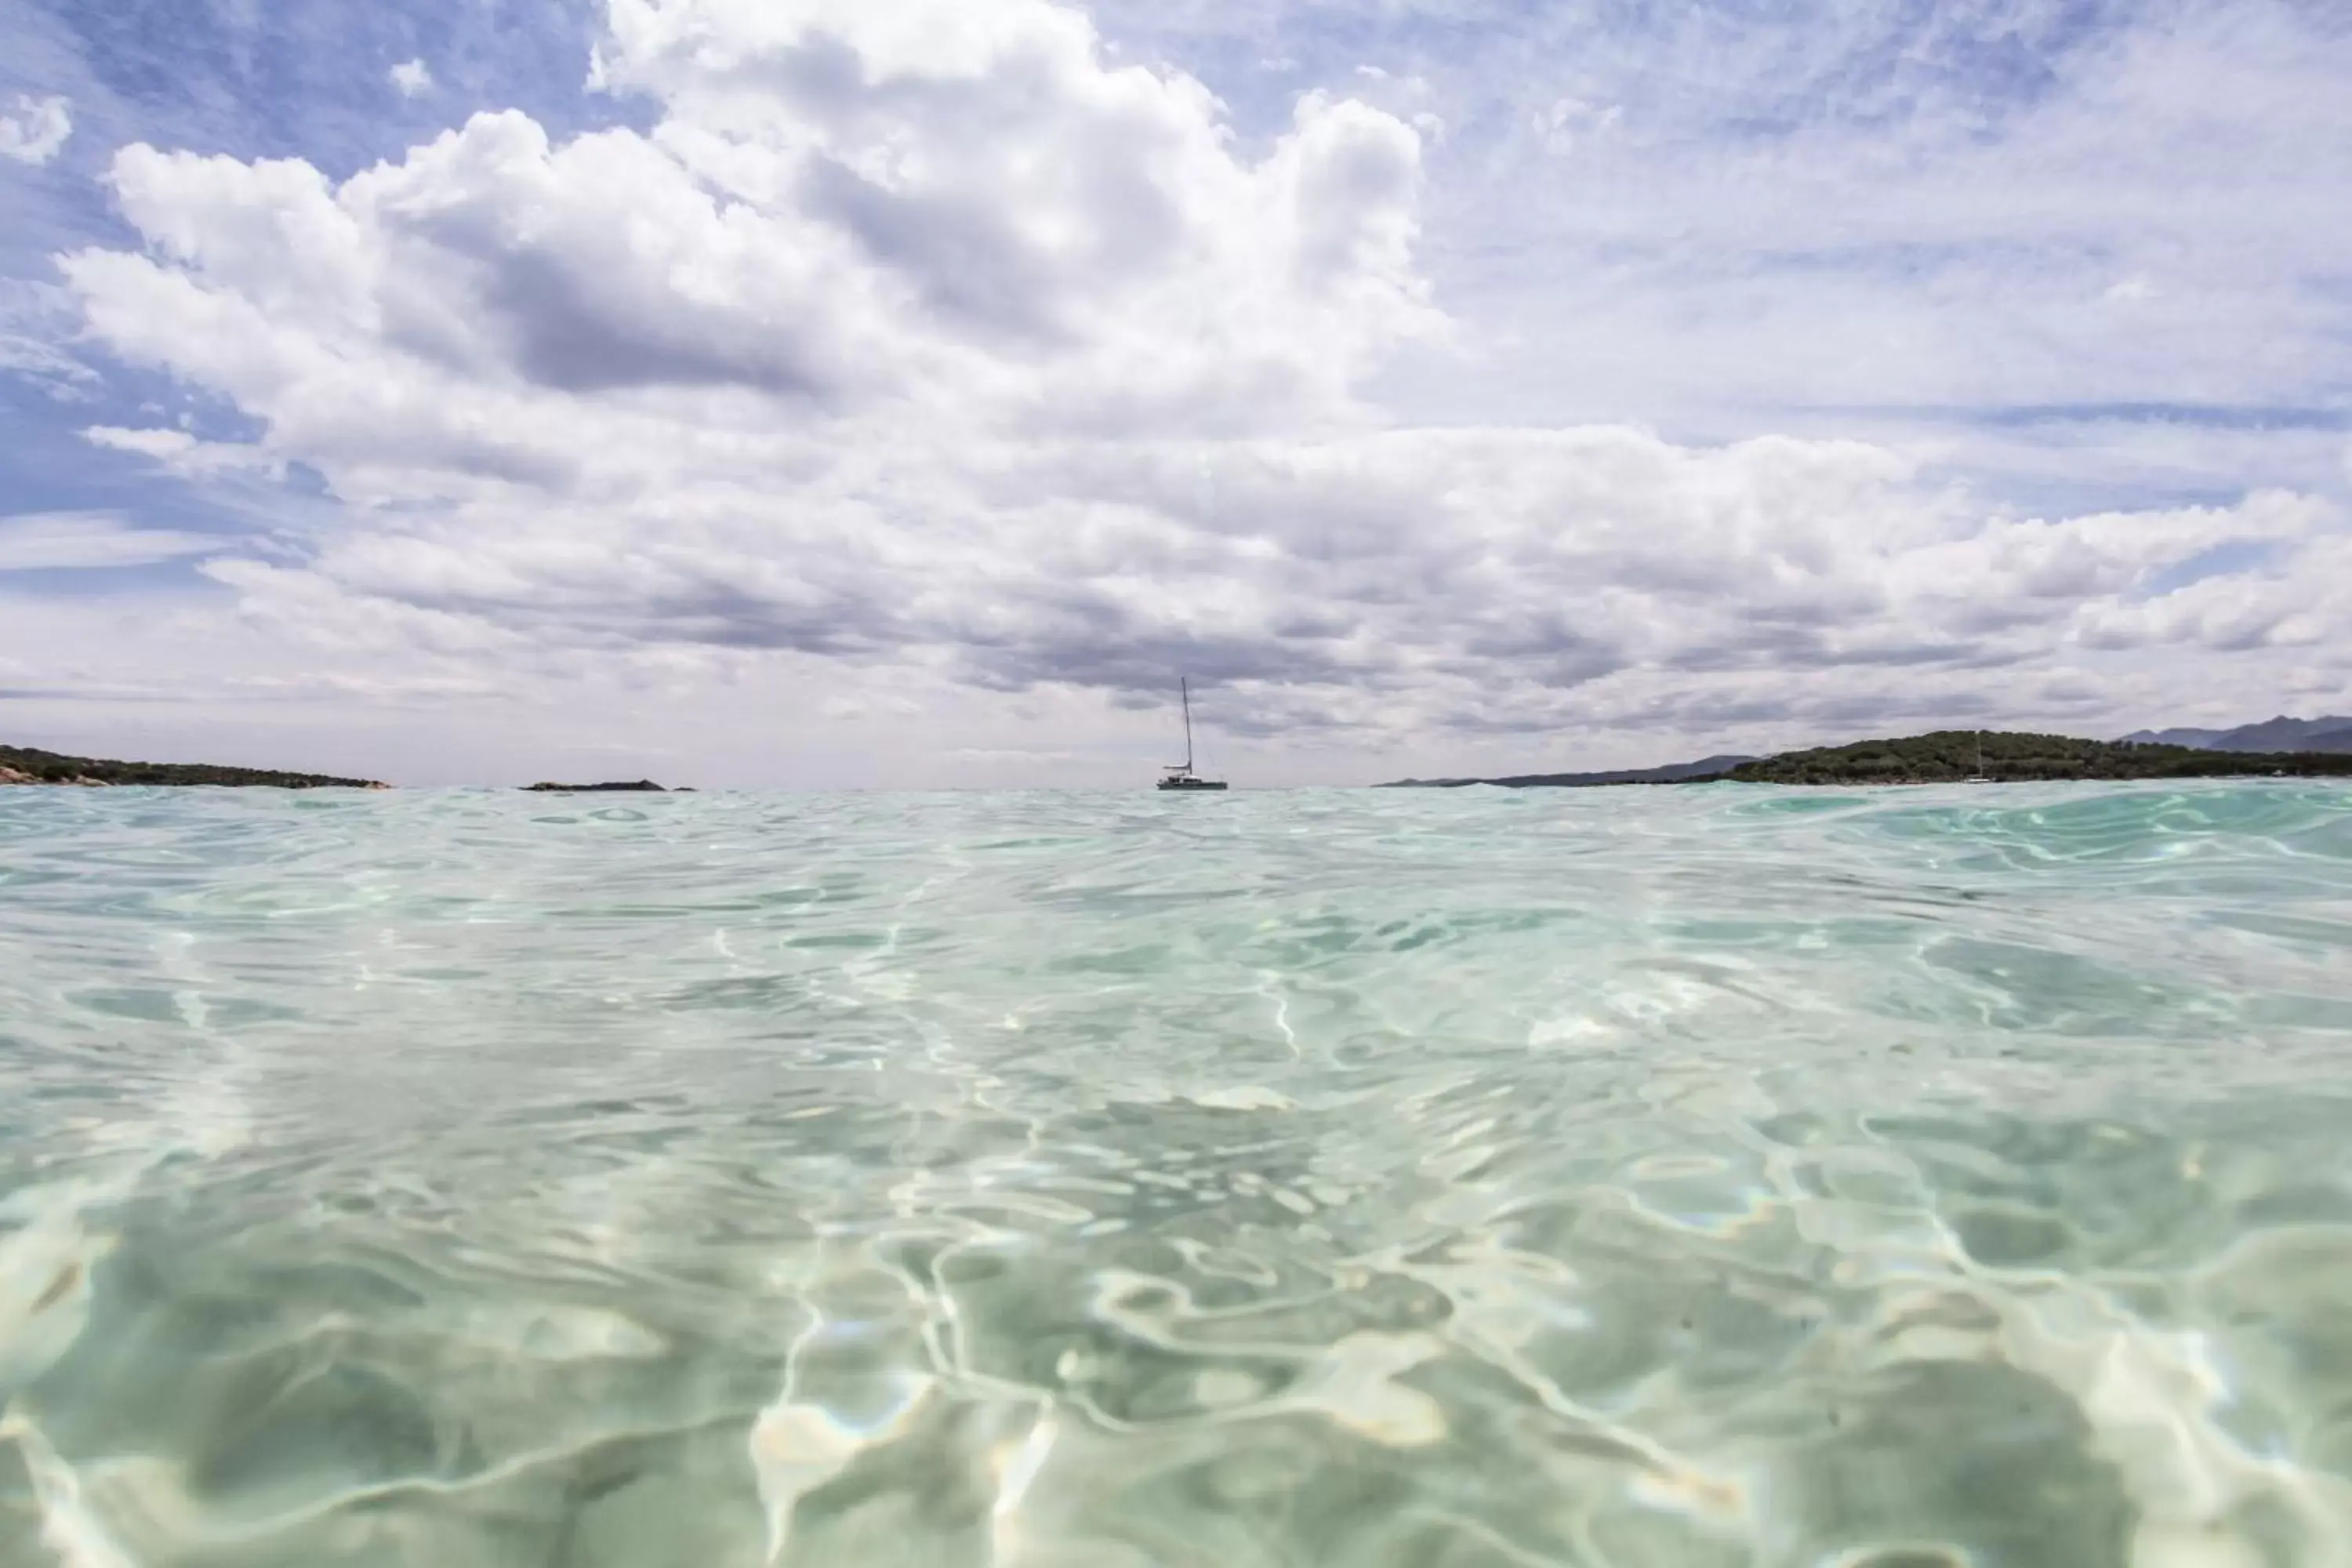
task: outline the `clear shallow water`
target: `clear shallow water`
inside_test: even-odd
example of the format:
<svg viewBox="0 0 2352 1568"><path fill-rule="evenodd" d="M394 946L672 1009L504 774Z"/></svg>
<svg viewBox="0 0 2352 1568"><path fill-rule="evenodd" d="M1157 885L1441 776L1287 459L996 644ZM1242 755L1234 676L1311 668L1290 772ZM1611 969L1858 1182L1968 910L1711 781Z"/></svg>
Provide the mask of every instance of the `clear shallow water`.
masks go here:
<svg viewBox="0 0 2352 1568"><path fill-rule="evenodd" d="M1288 1565L2205 1568L2352 1563L2352 791L2272 784L1794 793L1747 789L811 798L0 790L0 1564L270 1565Z"/></svg>

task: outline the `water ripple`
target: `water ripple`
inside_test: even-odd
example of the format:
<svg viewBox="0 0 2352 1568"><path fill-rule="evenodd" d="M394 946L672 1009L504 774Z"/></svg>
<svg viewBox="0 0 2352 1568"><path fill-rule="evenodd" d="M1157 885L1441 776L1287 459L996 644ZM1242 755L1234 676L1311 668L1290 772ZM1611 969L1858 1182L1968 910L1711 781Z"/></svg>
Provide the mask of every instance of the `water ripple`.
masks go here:
<svg viewBox="0 0 2352 1568"><path fill-rule="evenodd" d="M176 1568L346 1563L648 1565L1738 1564L1764 1568L2222 1568L2352 1564L2352 794L2270 781L2224 785L1788 792L1748 789L789 797L710 794L602 805L481 792L0 791L0 1563Z"/></svg>

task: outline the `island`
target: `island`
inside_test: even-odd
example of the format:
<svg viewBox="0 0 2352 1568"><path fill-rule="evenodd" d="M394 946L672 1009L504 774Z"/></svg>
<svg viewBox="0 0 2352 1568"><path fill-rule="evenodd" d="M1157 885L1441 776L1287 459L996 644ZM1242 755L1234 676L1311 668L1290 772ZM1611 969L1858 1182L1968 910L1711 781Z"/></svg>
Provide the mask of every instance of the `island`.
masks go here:
<svg viewBox="0 0 2352 1568"><path fill-rule="evenodd" d="M1734 782L1789 784L1919 784L1969 782L2116 781L2243 776L2352 776L2352 754L2309 752L2222 752L2174 745L2093 741L2056 735L1995 731L1948 731L1902 739L1874 740L1784 753L1740 764L1716 776Z"/></svg>
<svg viewBox="0 0 2352 1568"><path fill-rule="evenodd" d="M2210 750L2188 745L2095 741L2058 735L1987 731L1945 731L1913 737L1876 739L1755 758L1719 756L1657 768L1605 772L1402 781L1384 787L1460 787L1476 783L1503 787L1589 787L1727 782L1798 785L1991 783L2263 776L2352 777L2352 753L2315 751L2265 752Z"/></svg>
<svg viewBox="0 0 2352 1568"><path fill-rule="evenodd" d="M0 745L0 785L264 787L293 789L342 788L381 790L392 787L379 781L205 763L163 763L77 757L31 748ZM685 786L665 786L649 780L576 784L544 782L524 786L529 792L562 794L614 792L662 793L695 793Z"/></svg>
<svg viewBox="0 0 2352 1568"><path fill-rule="evenodd" d="M381 790L390 787L378 781L202 763L161 763L74 757L36 749L0 745L0 785L266 787L293 789L340 788Z"/></svg>

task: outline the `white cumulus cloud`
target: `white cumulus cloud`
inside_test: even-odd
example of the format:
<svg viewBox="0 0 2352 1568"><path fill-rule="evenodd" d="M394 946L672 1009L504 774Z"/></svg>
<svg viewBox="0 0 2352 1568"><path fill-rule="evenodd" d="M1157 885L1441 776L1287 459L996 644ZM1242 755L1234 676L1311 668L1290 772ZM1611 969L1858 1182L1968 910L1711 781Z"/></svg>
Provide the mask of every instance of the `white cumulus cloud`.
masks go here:
<svg viewBox="0 0 2352 1568"><path fill-rule="evenodd" d="M404 97L413 99L430 91L435 84L429 69L421 58L413 58L391 67L387 76L391 85Z"/></svg>

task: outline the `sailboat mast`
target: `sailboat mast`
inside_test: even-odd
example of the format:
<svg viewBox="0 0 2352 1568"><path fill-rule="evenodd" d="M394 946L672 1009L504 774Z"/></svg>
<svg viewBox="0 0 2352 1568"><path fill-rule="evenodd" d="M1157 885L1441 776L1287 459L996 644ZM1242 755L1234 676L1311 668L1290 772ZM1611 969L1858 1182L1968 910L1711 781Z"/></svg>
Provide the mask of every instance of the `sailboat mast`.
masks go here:
<svg viewBox="0 0 2352 1568"><path fill-rule="evenodd" d="M1193 760L1193 747L1189 709L1189 678L1180 678L1180 693L1182 702L1187 750L1185 766L1188 773L1192 770Z"/></svg>

